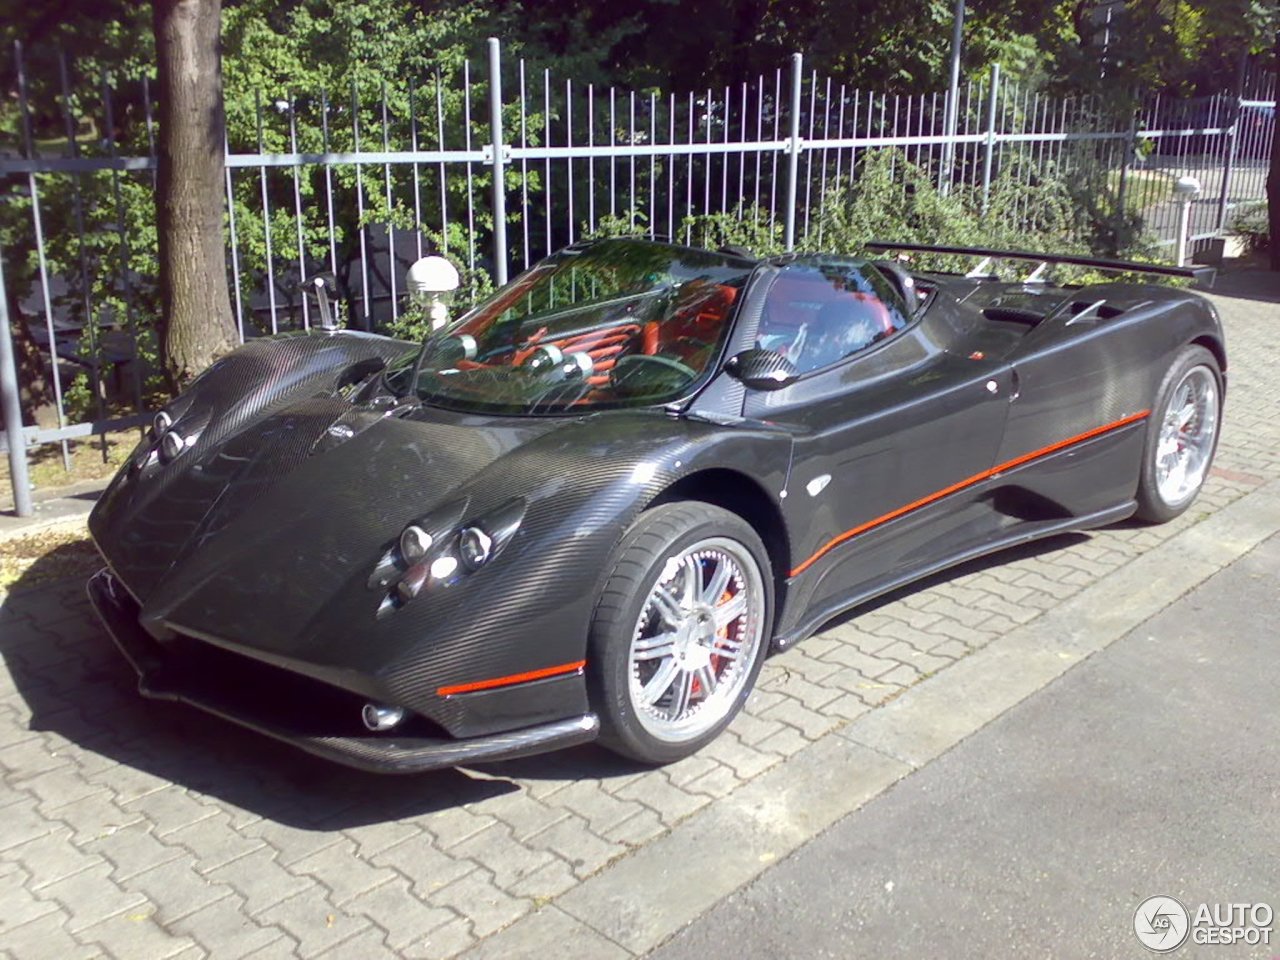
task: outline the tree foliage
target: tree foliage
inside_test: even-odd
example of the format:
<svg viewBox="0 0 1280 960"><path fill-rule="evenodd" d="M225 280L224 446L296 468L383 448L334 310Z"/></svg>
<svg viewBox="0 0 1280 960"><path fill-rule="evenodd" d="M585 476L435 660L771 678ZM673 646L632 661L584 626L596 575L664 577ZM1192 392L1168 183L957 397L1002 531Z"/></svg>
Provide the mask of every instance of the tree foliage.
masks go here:
<svg viewBox="0 0 1280 960"><path fill-rule="evenodd" d="M1276 23L1280 6L1273 0L1131 0L1101 8L1091 0L1073 0L1052 4L1046 11L1048 18L1038 37L1044 55L1036 71L1037 79L1057 89L1073 91L1156 89L1171 94L1211 94L1235 89L1245 57L1263 52Z"/></svg>
<svg viewBox="0 0 1280 960"><path fill-rule="evenodd" d="M483 77L474 77L471 125L467 126L461 71L482 57L485 37L501 36L508 61L519 56L576 81L662 91L719 88L785 67L790 52L804 51L806 66L842 82L901 93L940 90L946 82L953 0L918 0L908 8L873 0L640 0L625 4L584 4L567 0L223 0L222 31L227 142L233 151L339 151L381 145L384 90L390 138L407 143L412 112L421 144L434 147L441 126L451 144L486 141ZM1277 0L1130 0L1113 6L1109 24L1095 0L968 0L963 67L974 77L996 62L1021 83L1067 92L1155 88L1184 94L1232 89L1243 55L1274 44ZM155 56L148 5L129 0L49 0L11 7L0 27L6 57L16 39L23 42L28 88L19 91L10 57L0 109L0 149L13 153L70 154L110 154L148 155L155 136ZM429 246L455 254L491 227L481 209L470 219L458 215L467 185L456 176L443 189L422 190L417 211L404 168L391 172L391 191L380 168L337 166L272 172L232 171L231 194L246 332L268 328L266 311L252 309L267 284L268 244L275 255L270 287L279 307L296 307L298 249L311 269L333 269L350 316L359 320L361 231L443 223L441 204L453 211L446 228L425 235ZM83 376L73 395L95 403L91 379L114 327L137 332L146 369L155 369L154 322L159 310L152 172L39 176L47 268L65 283L54 288L55 313L85 325ZM39 285L30 191L25 177L7 177L0 185L0 245L14 302L29 309ZM683 225L719 236L737 235L750 211L741 210ZM527 119L529 142L538 143L564 107L553 97L549 117L536 109ZM472 296L482 295L488 280L484 261L461 263ZM766 247L776 227L755 213L749 238ZM1094 210L1115 236L1103 245L1121 246L1132 231ZM477 165L471 175L476 196L483 194L491 169ZM28 138L19 107L23 92L33 108ZM508 167L508 188L518 188L517 171ZM39 363L39 351L29 342L24 355ZM164 383L142 383L144 396ZM834 200L825 216L839 217Z"/></svg>

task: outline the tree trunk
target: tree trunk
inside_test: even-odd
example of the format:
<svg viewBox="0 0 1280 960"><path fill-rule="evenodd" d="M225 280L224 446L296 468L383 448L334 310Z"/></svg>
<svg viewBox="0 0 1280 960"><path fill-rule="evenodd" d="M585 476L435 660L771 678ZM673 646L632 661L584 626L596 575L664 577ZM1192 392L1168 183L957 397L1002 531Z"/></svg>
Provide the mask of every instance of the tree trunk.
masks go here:
<svg viewBox="0 0 1280 960"><path fill-rule="evenodd" d="M182 388L217 357L235 347L238 341L229 298L223 230L225 117L223 109L220 49L220 0L155 0L153 10L159 81L159 117L157 205L161 307L161 343L166 370L176 387Z"/></svg>
<svg viewBox="0 0 1280 960"><path fill-rule="evenodd" d="M1273 127L1269 171L1266 186L1268 205L1270 268L1274 271L1280 271L1280 115L1273 117ZM1277 82L1280 86L1280 29L1277 29L1275 39L1275 59L1274 66Z"/></svg>

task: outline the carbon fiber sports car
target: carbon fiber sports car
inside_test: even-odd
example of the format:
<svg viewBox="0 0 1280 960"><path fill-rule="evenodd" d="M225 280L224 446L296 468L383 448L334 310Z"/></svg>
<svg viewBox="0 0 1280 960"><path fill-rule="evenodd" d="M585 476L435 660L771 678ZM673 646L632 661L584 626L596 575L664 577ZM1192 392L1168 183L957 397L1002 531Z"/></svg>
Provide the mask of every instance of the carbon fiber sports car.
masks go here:
<svg viewBox="0 0 1280 960"><path fill-rule="evenodd" d="M1002 283L980 266L967 275L910 271L900 261L797 254L765 259L633 239L575 245L542 262L418 345L357 332L314 332L254 341L219 361L165 409L94 509L89 527L108 565L89 585L98 612L139 675L142 694L182 701L333 759L375 770L413 771L525 755L595 739L641 762L669 762L700 749L734 719L768 654L797 642L846 609L950 565L1039 537L1138 518L1163 522L1186 510L1205 480L1217 441L1226 365L1223 331L1213 307L1195 292L1143 282L1058 287L1041 278ZM997 256L1122 268L1109 262L1002 253Z"/></svg>

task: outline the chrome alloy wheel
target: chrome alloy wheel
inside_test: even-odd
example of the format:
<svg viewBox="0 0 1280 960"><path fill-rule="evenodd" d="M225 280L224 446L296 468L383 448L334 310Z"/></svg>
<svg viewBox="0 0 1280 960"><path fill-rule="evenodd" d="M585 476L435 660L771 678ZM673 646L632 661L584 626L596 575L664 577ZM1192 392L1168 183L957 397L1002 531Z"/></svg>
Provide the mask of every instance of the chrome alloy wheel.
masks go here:
<svg viewBox="0 0 1280 960"><path fill-rule="evenodd" d="M1187 371L1172 392L1163 414L1155 456L1156 486L1160 497L1169 507L1177 507L1194 495L1203 483L1214 449L1219 419L1219 391L1217 378L1208 367L1199 364Z"/></svg>
<svg viewBox="0 0 1280 960"><path fill-rule="evenodd" d="M629 696L639 724L656 739L677 743L694 739L713 727L733 710L752 671L763 638L764 590L760 569L748 550L735 540L712 537L694 544L668 560L642 607L634 629L629 652Z"/></svg>

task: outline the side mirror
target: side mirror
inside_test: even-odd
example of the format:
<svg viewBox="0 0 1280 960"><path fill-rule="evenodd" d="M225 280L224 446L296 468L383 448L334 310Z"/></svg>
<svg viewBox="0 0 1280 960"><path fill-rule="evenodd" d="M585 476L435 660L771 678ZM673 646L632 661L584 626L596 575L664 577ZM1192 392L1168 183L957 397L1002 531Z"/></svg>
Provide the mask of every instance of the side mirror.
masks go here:
<svg viewBox="0 0 1280 960"><path fill-rule="evenodd" d="M787 386L799 378L799 371L791 361L776 351L756 348L743 351L730 358L723 369L750 389L761 390L778 390Z"/></svg>

